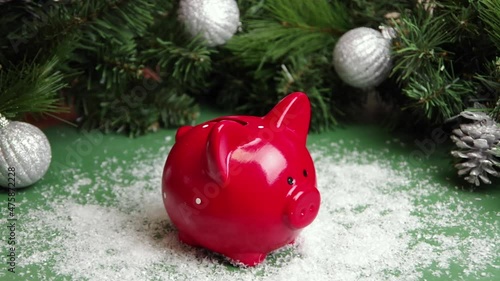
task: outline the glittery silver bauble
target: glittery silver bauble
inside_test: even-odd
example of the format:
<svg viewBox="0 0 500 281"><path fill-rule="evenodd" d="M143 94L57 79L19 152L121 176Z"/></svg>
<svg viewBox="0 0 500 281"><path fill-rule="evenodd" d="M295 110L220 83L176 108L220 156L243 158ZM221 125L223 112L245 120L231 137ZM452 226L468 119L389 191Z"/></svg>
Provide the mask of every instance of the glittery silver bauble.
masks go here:
<svg viewBox="0 0 500 281"><path fill-rule="evenodd" d="M351 30L342 35L337 42L333 52L333 64L337 73L344 82L352 86L359 88L369 88L377 86L386 79L392 67L391 60L391 38L384 37L381 32L370 28L360 27Z"/></svg>
<svg viewBox="0 0 500 281"><path fill-rule="evenodd" d="M205 39L208 46L214 46L223 44L231 38L235 33L240 25L239 10L235 0L181 0L180 3L179 14L179 18L185 25L189 33L193 36L200 34L204 40Z"/></svg>
<svg viewBox="0 0 500 281"><path fill-rule="evenodd" d="M19 188L28 186L34 183L44 176L50 164L52 158L50 145L48 139L41 130L34 126L25 122L9 121L0 114L0 186L14 188ZM13 175L8 173L11 166L15 170Z"/></svg>

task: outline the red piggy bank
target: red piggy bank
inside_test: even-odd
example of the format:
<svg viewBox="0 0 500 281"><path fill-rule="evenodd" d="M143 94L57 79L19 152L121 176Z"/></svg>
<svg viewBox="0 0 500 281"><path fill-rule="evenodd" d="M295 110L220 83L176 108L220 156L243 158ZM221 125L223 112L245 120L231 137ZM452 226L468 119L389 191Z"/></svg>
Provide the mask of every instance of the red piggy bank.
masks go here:
<svg viewBox="0 0 500 281"><path fill-rule="evenodd" d="M311 223L317 215L320 205L320 195L316 185L316 176L313 161L306 147L306 142L310 119L310 102L304 93L292 93L283 99L265 117L245 116L230 116L222 117L194 126L185 126L178 129L173 146L167 158L162 177L162 191L165 208L173 224L177 227L180 240L188 245L204 247L227 257L234 263L252 266L261 263L268 253L294 241L302 229Z"/></svg>

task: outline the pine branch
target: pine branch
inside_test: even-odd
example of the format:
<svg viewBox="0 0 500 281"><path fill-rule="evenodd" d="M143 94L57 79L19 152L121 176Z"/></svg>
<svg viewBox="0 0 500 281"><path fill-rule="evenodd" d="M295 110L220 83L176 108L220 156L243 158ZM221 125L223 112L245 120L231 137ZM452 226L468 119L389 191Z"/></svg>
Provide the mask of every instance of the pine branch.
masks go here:
<svg viewBox="0 0 500 281"><path fill-rule="evenodd" d="M216 49L206 47L196 38L192 40L185 46L177 46L172 42L163 40L158 37L156 46L148 50L143 53L147 61L155 61L161 72L163 77L169 77L173 79L180 85L185 85L185 88L201 89L207 86L207 77L212 70L212 56L218 53Z"/></svg>
<svg viewBox="0 0 500 281"><path fill-rule="evenodd" d="M495 118L500 120L500 104L498 100L500 99L500 57L498 57L493 61L485 65L485 71L478 73L474 76L475 80L479 81L480 86L480 92L478 95L480 98L479 102L492 108L491 112L490 114Z"/></svg>
<svg viewBox="0 0 500 281"><path fill-rule="evenodd" d="M184 125L192 125L194 120L198 118L199 114L199 108L194 99L194 98L189 96L185 94L180 94L173 91L163 90L157 97L156 101L160 110L160 119L164 126L168 127Z"/></svg>
<svg viewBox="0 0 500 281"><path fill-rule="evenodd" d="M346 7L338 1L326 1L320 0L312 2L308 1L301 1L293 0L289 1L281 0L267 2L266 9L280 22L285 26L295 27L300 29L304 29L309 32L322 32L337 35L341 35L349 26L350 21L347 16L348 15Z"/></svg>
<svg viewBox="0 0 500 281"><path fill-rule="evenodd" d="M399 36L394 49L394 65L392 75L397 75L400 82L409 79L411 75L417 72L430 72L434 69L436 65L443 65L443 62L448 59L449 53L442 45L453 42L454 34L445 29L443 24L445 20L443 16L432 16L421 10L418 15L411 15L402 18L400 23L396 23L396 31Z"/></svg>
<svg viewBox="0 0 500 281"><path fill-rule="evenodd" d="M99 89L96 86L92 95L87 95L85 99L78 98L77 108L82 108L84 112L81 126L86 129L98 128L108 133L110 132L125 133L132 137L138 136L157 129L161 126L166 127L170 127L191 124L198 115L199 110L192 97L179 93L153 81L144 81L143 85L131 84L124 85L123 87L114 87L112 91L103 88ZM81 95L85 95L86 91L77 91Z"/></svg>
<svg viewBox="0 0 500 281"><path fill-rule="evenodd" d="M355 0L351 0L349 1L343 1L347 7L350 13L351 20L354 26L362 26L376 28L381 24L387 21L388 14L395 13L400 13L406 10L415 10L415 1L402 0L386 1Z"/></svg>
<svg viewBox="0 0 500 281"><path fill-rule="evenodd" d="M232 112L242 114L261 115L265 114L267 110L272 108L277 98L277 94L274 87L273 80L276 74L276 70L268 68L267 66L256 72L252 66L247 66L240 61L238 57L234 57L226 54L229 59L214 61L214 83L212 89L216 105ZM225 50L221 50L222 56Z"/></svg>
<svg viewBox="0 0 500 281"><path fill-rule="evenodd" d="M500 1L494 0L484 0L479 2L479 13L481 18L483 22L487 24L486 30L495 44L498 50L500 50Z"/></svg>
<svg viewBox="0 0 500 281"><path fill-rule="evenodd" d="M265 0L237 0L237 3L240 10L240 18L244 21L245 21L250 18L257 18L265 16L266 14L265 6L266 2Z"/></svg>
<svg viewBox="0 0 500 281"><path fill-rule="evenodd" d="M290 0L292 1L277 0L266 2L265 9L269 12L271 19L261 19L249 20L244 25L249 29L247 33L237 36L228 42L226 47L242 58L243 62L249 65L254 64L261 65L267 61L274 62L288 56L306 55L311 54L329 46L333 46L335 39L350 27L347 9L338 1L328 1L324 0L312 1Z"/></svg>
<svg viewBox="0 0 500 281"><path fill-rule="evenodd" d="M435 10L446 18L444 25L447 30L453 34L455 34L455 41L460 43L468 41L472 39L474 40L481 36L482 31L482 24L478 17L478 1L468 1L468 3L463 2L457 4L457 1L453 0L445 0L435 4Z"/></svg>
<svg viewBox="0 0 500 281"><path fill-rule="evenodd" d="M89 1L83 9L87 20L87 25L82 29L82 33L80 41L78 45L77 54L96 64L95 70L101 73L89 72L89 79L95 79L95 76L99 76L99 83L106 83L106 88L110 89L113 85L126 83L129 79L137 78L142 67L138 59L136 38L144 35L148 26L154 22L150 10L153 6L151 1L132 1L120 0L103 4L102 1Z"/></svg>
<svg viewBox="0 0 500 281"><path fill-rule="evenodd" d="M428 120L434 123L440 123L444 120L459 113L474 102L478 101L486 104L496 101L497 94L491 95L493 82L496 78L491 75L484 66L491 58L492 48L487 36L483 35L477 11L477 6L475 2L461 4L451 0L436 2L431 11L420 8L412 14L405 14L396 25L396 29L399 36L394 48L394 66L392 74L396 77L402 87L403 94L416 102L412 102L403 108L414 108L423 112ZM482 50L480 53L474 50Z"/></svg>
<svg viewBox="0 0 500 281"><path fill-rule="evenodd" d="M475 92L474 85L467 81L454 77L443 68L441 67L430 74L420 72L411 76L407 85L403 89L403 93L410 98L417 101L411 106L423 109L428 119L441 122L457 114L463 110L465 106L462 101L468 95Z"/></svg>
<svg viewBox="0 0 500 281"><path fill-rule="evenodd" d="M314 113L312 117L311 124L312 131L319 132L324 132L334 127L337 123L334 113L341 115L340 111L334 107L331 101L332 92L331 91L331 84L325 82L323 78L325 72L323 72L324 66L330 67L330 62L325 55L318 55L307 57L290 57L286 62L281 65L281 77L277 77L277 90L280 99L292 92L299 91L307 93L311 101L311 105Z"/></svg>
<svg viewBox="0 0 500 281"><path fill-rule="evenodd" d="M387 13L398 12L402 15L392 23L400 36L394 47L394 70L391 78L378 88L392 105L416 109L418 119L438 123L478 101L485 106L484 111L500 118L500 72L498 67L499 15L498 0L477 1L451 0L436 1L425 9L409 0L384 1L296 0L238 0L243 30L225 45L217 48L209 48L187 35L177 19L178 1L140 0L118 0L50 1L28 1L5 4L0 11L0 53L1 76L0 81L0 111L8 104L11 117L32 110L49 110L56 98L55 94L68 80L72 87L67 96L75 97L76 107L82 114L83 126L138 135L161 126L173 126L191 123L197 115L194 97L216 101L229 110L244 114L263 115L283 96L296 90L308 93L313 109L311 125L314 132L332 128L353 103L360 104L360 94L347 95L331 65L334 43L341 34L355 26L377 27L385 22ZM50 65L51 71L40 75L54 56L60 59L57 65ZM34 93L42 90L54 100L37 93L38 100L27 100ZM7 94L13 101L3 102ZM23 109L16 109L11 104L18 104Z"/></svg>
<svg viewBox="0 0 500 281"><path fill-rule="evenodd" d="M96 35L102 38L109 38L112 36L118 41L127 41L130 32L137 34L143 34L146 30L153 20L152 16L149 10L154 7L152 0L146 1L120 0L108 1L91 0L87 1L78 1L72 2L61 7L57 10L57 14L63 16L55 16L49 17L54 20L54 25L47 24L45 28L54 33L44 36L51 39L57 38L71 33L83 31L84 35L94 39ZM59 27L64 27L61 29L55 29Z"/></svg>
<svg viewBox="0 0 500 281"><path fill-rule="evenodd" d="M499 97L491 113L491 115L499 124L500 122L500 99ZM499 153L500 151L500 146L499 148Z"/></svg>
<svg viewBox="0 0 500 281"><path fill-rule="evenodd" d="M58 58L54 57L41 66L35 63L29 64L25 62L21 65L12 67L5 70L0 68L0 113L8 118L18 118L25 113L40 113L59 112L63 110L55 104L60 100L57 92L67 86L63 80L64 76L59 72L55 70L59 62Z"/></svg>

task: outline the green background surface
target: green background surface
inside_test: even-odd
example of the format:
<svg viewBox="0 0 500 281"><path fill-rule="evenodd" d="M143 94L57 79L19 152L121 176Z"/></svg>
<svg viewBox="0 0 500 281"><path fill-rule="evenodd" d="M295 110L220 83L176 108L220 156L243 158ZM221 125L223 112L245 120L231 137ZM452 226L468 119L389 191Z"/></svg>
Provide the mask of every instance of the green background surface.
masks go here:
<svg viewBox="0 0 500 281"><path fill-rule="evenodd" d="M60 173L62 169L76 165L84 168L89 175L99 174L101 169L99 162L112 156L117 158L118 162L124 165L133 165L134 157L134 151L146 147L152 151L156 151L165 145L165 138L169 136L173 137L175 130L162 130L134 139L119 135L103 135L97 132L84 134L70 127L56 126L45 130L53 148L53 157L51 166L45 177L38 183L30 187L17 190L16 202L24 202L15 209L18 220L18 226L17 232L23 232L23 216L32 208L43 208L47 203L43 188L45 186L60 186L56 200L64 200L65 196L70 197L75 195L65 193L64 185L64 179L73 175ZM500 189L497 181L492 185L472 191L469 186L456 177L456 170L452 167L448 144L444 143L438 144L434 143L434 148L428 145L427 149L432 150L425 159L417 159L415 151L422 153L422 149L415 145L415 138L390 132L376 125L364 124L351 124L328 133L318 134L311 134L308 140L309 146L317 146L322 147L328 151L330 143L344 140L357 139L356 150L361 151L365 150L369 151L388 150L392 158L410 159L411 166L425 168L431 165L438 167L431 176L436 182L440 182L449 188L445 192L445 196L456 197L478 207L481 213L479 217L483 219L486 224L498 226L498 221L500 213ZM2 262L0 275L2 280L36 280L43 276L55 280L68 280L72 277L58 276L51 270L51 260L44 266L38 266L16 267L17 274L6 273L6 263ZM424 272L422 280L470 280L461 275L461 264L451 265L450 272L444 273L440 278L430 273L436 269L432 267L420 269ZM492 266L487 267L484 271L488 277L482 278L470 277L471 280L500 280L500 259L497 255L497 259L491 262ZM7 208L7 193L5 189L0 192L1 215L3 224L7 224L5 218L8 213ZM114 195L105 191L92 193L98 201L105 202ZM90 141L98 144L87 150L82 150L73 157L68 155L81 148L81 144ZM198 122L223 114L220 112L206 110ZM19 240L18 256L18 262L22 263L23 242ZM442 200L442 196L428 199L424 204L435 204ZM498 235L498 227L486 229L492 237ZM7 233L6 227L2 225L2 239L6 238ZM401 144L397 146L389 140L399 139ZM227 265L227 270L244 270ZM3 243L2 257L5 257L6 249ZM349 148L351 142L343 141L344 145ZM423 141L427 136L420 136L418 140ZM461 231L461 229L451 229L447 231ZM277 258L271 255L269 259ZM405 280L403 275L400 280Z"/></svg>

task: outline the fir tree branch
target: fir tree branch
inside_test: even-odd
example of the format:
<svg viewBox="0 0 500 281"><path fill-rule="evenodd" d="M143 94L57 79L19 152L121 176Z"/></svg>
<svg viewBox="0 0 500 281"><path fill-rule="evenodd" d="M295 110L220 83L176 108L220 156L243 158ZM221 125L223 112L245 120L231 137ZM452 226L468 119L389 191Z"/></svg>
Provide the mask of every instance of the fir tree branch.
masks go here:
<svg viewBox="0 0 500 281"><path fill-rule="evenodd" d="M179 93L174 89L170 89L164 85L153 83L144 82L144 86L130 83L122 88L114 87L112 91L107 89L94 87L92 95L88 95L84 100L79 97L77 107L84 109L83 119L81 125L84 129L90 129L97 128L107 133L111 132L126 133L131 137L135 137L157 129L161 126L166 127L170 127L191 124L198 115L199 111L198 107L195 103L193 98L185 94ZM82 96L86 92L79 92Z"/></svg>
<svg viewBox="0 0 500 281"><path fill-rule="evenodd" d="M447 0L433 5L437 5L439 10L446 18L445 26L452 34L456 34L455 42L466 42L472 38L477 38L483 32L480 21L478 19L478 14L477 7L478 1L470 1L467 4L457 5L456 1L452 0Z"/></svg>
<svg viewBox="0 0 500 281"><path fill-rule="evenodd" d="M348 14L344 5L337 1L333 1L330 3L321 0L312 2L310 1L289 1L277 0L277 1L269 1L265 7L284 27L297 28L302 29L307 32L318 32L326 33L338 37L344 33L350 25L349 24Z"/></svg>
<svg viewBox="0 0 500 281"><path fill-rule="evenodd" d="M386 16L391 13L400 13L406 10L415 10L415 1L402 0L386 1L353 0L348 1L343 1L350 12L350 16L354 26L363 26L377 28L383 23L387 21Z"/></svg>
<svg viewBox="0 0 500 281"><path fill-rule="evenodd" d="M74 15L58 23L58 25L65 27L61 30L52 30L58 32L49 37L53 39L67 34L80 31L83 27L87 27L92 34L98 34L103 38L107 38L111 35L117 35L121 34L120 30L124 28L138 34L144 33L153 19L148 9L154 8L152 0L146 1L120 0L109 1L89 0L90 1L74 2L65 6L68 15Z"/></svg>
<svg viewBox="0 0 500 281"><path fill-rule="evenodd" d="M194 96L211 95L208 99L222 103L226 109L240 113L262 115L288 92L303 91L309 95L313 109L311 127L314 132L332 128L340 116L339 108L346 112L352 103L359 103L359 95L346 95L332 67L332 50L337 37L355 25L376 27L384 22L387 12L401 12L401 17L393 21L400 36L394 47L394 78L380 86L385 96L398 106L416 108L419 118L439 123L448 116L455 115L473 102L479 101L485 105L484 111L500 118L498 55L499 4L494 0L475 1L449 0L438 1L425 10L413 1L321 0L310 1L296 0L238 0L244 30L220 48L208 48L186 35L176 16L179 1L137 0L120 0L58 1L50 0L3 5L0 14L0 33L7 40L0 40L0 63L3 68L0 80L0 107L6 105L5 89L15 88L15 92L33 92L39 90L56 93L64 83L57 74L73 81L68 95L75 98L77 109L83 112L83 126L138 135L159 126L173 126L191 123L197 115ZM14 96L9 89L12 103L20 104L24 109L9 109L11 117L29 110L30 105L46 110L49 103L33 100L23 103L24 95ZM40 87L40 75L27 74L45 68L55 53L59 60Z"/></svg>
<svg viewBox="0 0 500 281"><path fill-rule="evenodd" d="M196 37L184 46L177 46L172 42L163 40L158 37L156 46L148 50L143 53L147 61L155 61L161 71L163 76L172 78L177 81L180 85L186 85L186 88L194 88L199 89L207 86L206 79L212 69L212 56L216 54L217 50L213 48L209 48L200 43L201 41Z"/></svg>
<svg viewBox="0 0 500 281"><path fill-rule="evenodd" d="M329 88L318 89L317 87L307 89L307 93L311 101L311 110L316 113L311 117L311 132L324 132L329 130L335 127L338 123L334 114L335 113L338 115L343 115L343 113L333 106L330 96L328 98Z"/></svg>
<svg viewBox="0 0 500 281"><path fill-rule="evenodd" d="M496 119L500 118L500 104L498 101L500 98L500 57L498 57L493 61L492 61L487 64L483 73L477 73L474 77L479 83L482 87L480 88L481 92L478 94L481 98L480 102L485 105L489 105L493 108L491 111L491 115Z"/></svg>
<svg viewBox="0 0 500 281"><path fill-rule="evenodd" d="M442 65L444 60L448 59L450 53L442 47L444 44L452 42L454 38L452 33L444 28L445 19L441 16L434 16L423 14L420 10L420 15L412 15L402 18L400 23L396 23L396 29L399 36L394 49L394 65L392 75L397 74L399 81L407 80L410 76L416 72L430 72L437 65Z"/></svg>
<svg viewBox="0 0 500 281"><path fill-rule="evenodd" d="M500 123L500 99L499 97L491 113L492 118L493 118L498 122L496 123ZM500 143L499 145L499 152L500 150Z"/></svg>
<svg viewBox="0 0 500 281"><path fill-rule="evenodd" d="M441 122L461 112L465 106L462 102L465 96L470 95L475 91L473 83L454 77L443 68L439 68L431 74L426 74L421 72L411 76L408 83L403 89L403 93L410 98L417 101L411 106L416 108L423 109L427 118L436 121Z"/></svg>
<svg viewBox="0 0 500 281"><path fill-rule="evenodd" d="M282 24L281 25L288 28L295 28L304 30L305 32L314 33L326 33L334 36L339 37L346 31L344 30L339 30L334 28L322 27L318 27L306 25L302 25L294 23L290 23L285 21L280 23Z"/></svg>
<svg viewBox="0 0 500 281"><path fill-rule="evenodd" d="M158 108L160 108L160 119L164 126L169 127L173 126L186 125L193 125L194 120L198 118L199 114L199 108L194 99L194 98L189 96L185 94L180 94L174 91L171 91L164 89L162 93L159 95L157 97L156 103L158 104Z"/></svg>
<svg viewBox="0 0 500 281"><path fill-rule="evenodd" d="M131 76L136 77L138 76L143 68L132 63L130 63L126 61L121 61L116 59L116 58L104 56L103 59L104 62L113 68L116 68L119 72L126 73Z"/></svg>
<svg viewBox="0 0 500 281"><path fill-rule="evenodd" d="M279 92L284 95L285 95L293 91L292 89L291 91L292 86L302 79L306 71L310 71L310 69L313 65L309 60L302 65L301 66L298 71L293 71L293 75L289 70L288 67L284 64L281 65L284 84L278 87L278 92ZM294 64L295 66L296 64L296 60Z"/></svg>
<svg viewBox="0 0 500 281"><path fill-rule="evenodd" d="M242 58L243 62L249 65L254 64L261 66L267 61L274 62L288 56L306 55L311 54L329 46L333 46L335 39L331 32L338 36L350 28L347 9L338 1L329 2L325 0L312 1L290 0L292 1L278 0L266 2L265 7L272 19L262 19L248 20L244 25L249 29L247 33L236 36L228 42L226 47Z"/></svg>
<svg viewBox="0 0 500 281"><path fill-rule="evenodd" d="M479 13L480 17L488 26L486 30L495 44L498 50L500 50L500 1L496 0L484 0L479 2Z"/></svg>
<svg viewBox="0 0 500 281"><path fill-rule="evenodd" d="M19 118L25 113L38 113L59 112L64 110L55 104L59 101L58 92L66 86L61 73L55 70L59 62L58 58L54 57L52 59L41 65L33 63L29 65L26 61L21 65L12 67L6 70L0 69L0 113L8 118Z"/></svg>
<svg viewBox="0 0 500 281"><path fill-rule="evenodd" d="M334 127L337 123L335 115L341 113L333 105L331 101L332 94L329 83L324 81L323 70L325 65L329 67L330 61L324 54L317 54L307 57L290 57L281 66L281 77L277 77L277 87L278 97L281 98L292 92L299 91L307 93L311 101L311 106L314 112L311 122L312 131L317 132L324 132Z"/></svg>

